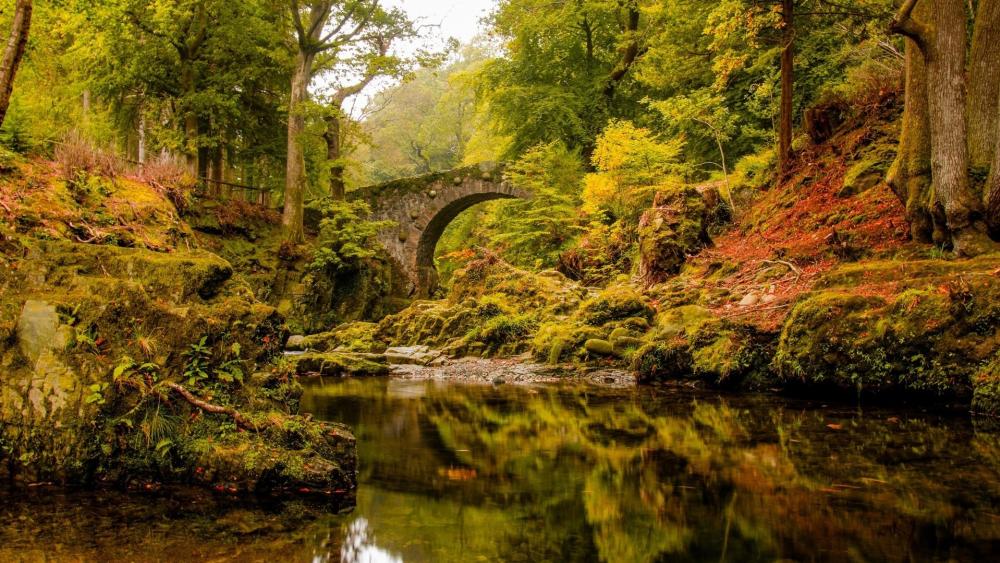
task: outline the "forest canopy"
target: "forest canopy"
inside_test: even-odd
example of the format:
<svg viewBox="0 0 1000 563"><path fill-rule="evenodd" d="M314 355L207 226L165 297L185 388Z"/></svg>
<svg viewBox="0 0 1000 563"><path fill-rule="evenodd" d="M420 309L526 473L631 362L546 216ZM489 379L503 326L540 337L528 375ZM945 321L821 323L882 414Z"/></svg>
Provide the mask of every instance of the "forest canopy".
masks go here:
<svg viewBox="0 0 1000 563"><path fill-rule="evenodd" d="M650 203L658 185L724 180L723 197L731 213L738 212L741 184L772 162L778 175L788 172L795 155L849 111L873 111L889 96L905 102L897 163L886 173L905 208L914 238L971 254L989 246L1000 230L997 135L998 79L996 43L1000 8L995 0L943 2L876 0L578 0L572 1L500 0L482 23L484 32L468 45L445 41L431 25L376 0L228 1L214 0L64 0L36 5L2 131L2 142L14 150L49 153L71 136L114 151L134 161L170 160L215 186L230 183L268 190L282 205L289 240L301 241L304 204L384 181L488 161L512 162L518 182L544 190L531 212L551 220L543 229L510 220L516 202L478 207L454 223L438 254L454 253L472 242L491 246L517 261L553 265L562 251L604 229L626 247L634 243L639 210ZM543 161L559 161L580 174L571 181L556 164L547 180L531 172ZM3 21L16 37L18 11L6 10Z"/></svg>

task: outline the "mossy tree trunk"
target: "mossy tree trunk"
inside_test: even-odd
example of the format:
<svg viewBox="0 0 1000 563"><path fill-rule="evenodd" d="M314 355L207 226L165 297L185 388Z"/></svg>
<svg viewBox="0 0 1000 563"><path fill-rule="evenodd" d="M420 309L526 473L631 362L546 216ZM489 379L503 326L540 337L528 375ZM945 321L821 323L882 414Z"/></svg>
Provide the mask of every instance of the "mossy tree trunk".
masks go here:
<svg viewBox="0 0 1000 563"><path fill-rule="evenodd" d="M926 67L923 54L918 44L913 39L905 38L905 106L897 158L889 174L888 183L905 206L912 236L916 241L928 243L934 241L943 243L946 234L939 224L937 228L930 212L933 195L931 188L931 158L929 113L928 108ZM914 15L922 19L929 13L929 4L925 3L917 7Z"/></svg>
<svg viewBox="0 0 1000 563"><path fill-rule="evenodd" d="M307 182L305 164L303 138L306 127L306 121L303 113L304 105L308 98L308 85L311 79L314 54L304 51L298 54L291 86L289 107L286 172L286 182L284 198L283 223L286 240L297 244L304 240L304 196Z"/></svg>
<svg viewBox="0 0 1000 563"><path fill-rule="evenodd" d="M970 184L966 85L967 23L966 3L961 0L942 0L932 3L927 0L906 0L893 23L893 30L913 40L920 49L925 63L931 158L932 197L928 202L928 211L936 221L935 227L942 222L945 235L942 242L953 247L958 254L977 254L992 246L987 235L982 200L975 195ZM933 19L918 19L913 12L918 4L932 4Z"/></svg>
<svg viewBox="0 0 1000 563"><path fill-rule="evenodd" d="M984 198L986 210L987 223L992 237L996 240L1000 240L1000 142L995 144L994 153L994 157L991 169L984 191ZM1000 138L1000 123L998 123L998 138ZM1000 106L997 111L1000 112Z"/></svg>
<svg viewBox="0 0 1000 563"><path fill-rule="evenodd" d="M1000 100L1000 0L980 0L976 14L969 63L968 121L969 125L969 154L972 170L986 173L993 163L1000 123L998 107Z"/></svg>
<svg viewBox="0 0 1000 563"><path fill-rule="evenodd" d="M342 159L342 136L341 117L338 113L325 116L326 130L323 135L327 145L327 158L330 169L330 197L336 200L344 200L346 195L345 168ZM335 107L334 111L339 111L339 107Z"/></svg>
<svg viewBox="0 0 1000 563"><path fill-rule="evenodd" d="M16 6L10 33L0 66L0 126L3 123L10 101L13 90L13 86L17 71L25 50L30 30L33 7L32 0L18 0Z"/></svg>

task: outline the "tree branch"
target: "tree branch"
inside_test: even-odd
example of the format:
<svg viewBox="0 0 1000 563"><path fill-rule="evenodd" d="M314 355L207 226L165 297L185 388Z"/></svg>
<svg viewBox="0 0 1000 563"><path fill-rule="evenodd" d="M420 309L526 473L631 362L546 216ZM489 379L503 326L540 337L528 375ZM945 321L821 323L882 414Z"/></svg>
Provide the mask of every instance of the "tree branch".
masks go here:
<svg viewBox="0 0 1000 563"><path fill-rule="evenodd" d="M922 51L926 51L928 30L924 24L913 19L912 14L918 0L906 0L900 8L890 25L890 32L912 39Z"/></svg>

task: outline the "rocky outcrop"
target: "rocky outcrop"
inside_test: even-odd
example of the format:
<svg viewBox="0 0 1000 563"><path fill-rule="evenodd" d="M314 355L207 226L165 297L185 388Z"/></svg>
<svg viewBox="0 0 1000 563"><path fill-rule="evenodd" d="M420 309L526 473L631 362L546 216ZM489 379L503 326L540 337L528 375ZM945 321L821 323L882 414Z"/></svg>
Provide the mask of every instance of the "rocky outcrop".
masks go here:
<svg viewBox="0 0 1000 563"><path fill-rule="evenodd" d="M252 376L280 352L285 336L284 321L273 308L257 302L226 261L204 252L159 253L146 250L28 239L7 233L3 256L6 263L0 274L0 474L24 482L51 481L80 484L97 479L119 481L142 479L201 482L252 491L288 488L330 491L352 489L356 482L354 440L347 428L312 422L295 414L294 394L285 393L283 385Z"/></svg>
<svg viewBox="0 0 1000 563"><path fill-rule="evenodd" d="M712 243L708 234L709 218L709 209L704 195L691 186L682 186L657 193L652 208L643 213L639 225L639 236L640 256L639 275L649 284L659 283L679 272L687 256ZM713 191L716 207L718 204L718 193Z"/></svg>
<svg viewBox="0 0 1000 563"><path fill-rule="evenodd" d="M874 393L903 392L969 398L975 389L979 409L995 412L991 372L988 367L1000 348L1000 256L994 255L968 260L887 261L845 266L828 274L815 290L800 300L786 321L773 365L780 382L787 385L831 386L845 391Z"/></svg>

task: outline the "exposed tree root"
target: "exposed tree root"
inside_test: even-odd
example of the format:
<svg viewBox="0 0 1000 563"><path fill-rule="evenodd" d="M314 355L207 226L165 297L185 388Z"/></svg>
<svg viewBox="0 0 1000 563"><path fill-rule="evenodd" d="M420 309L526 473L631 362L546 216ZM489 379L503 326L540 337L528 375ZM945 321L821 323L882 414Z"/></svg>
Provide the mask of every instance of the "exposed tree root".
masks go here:
<svg viewBox="0 0 1000 563"><path fill-rule="evenodd" d="M238 411L232 408L209 403L200 399L184 387L174 382L165 382L164 385L175 392L192 405L206 412L214 414L222 414L231 417L239 428L248 431L259 432L267 428L272 424L258 424L251 421Z"/></svg>

